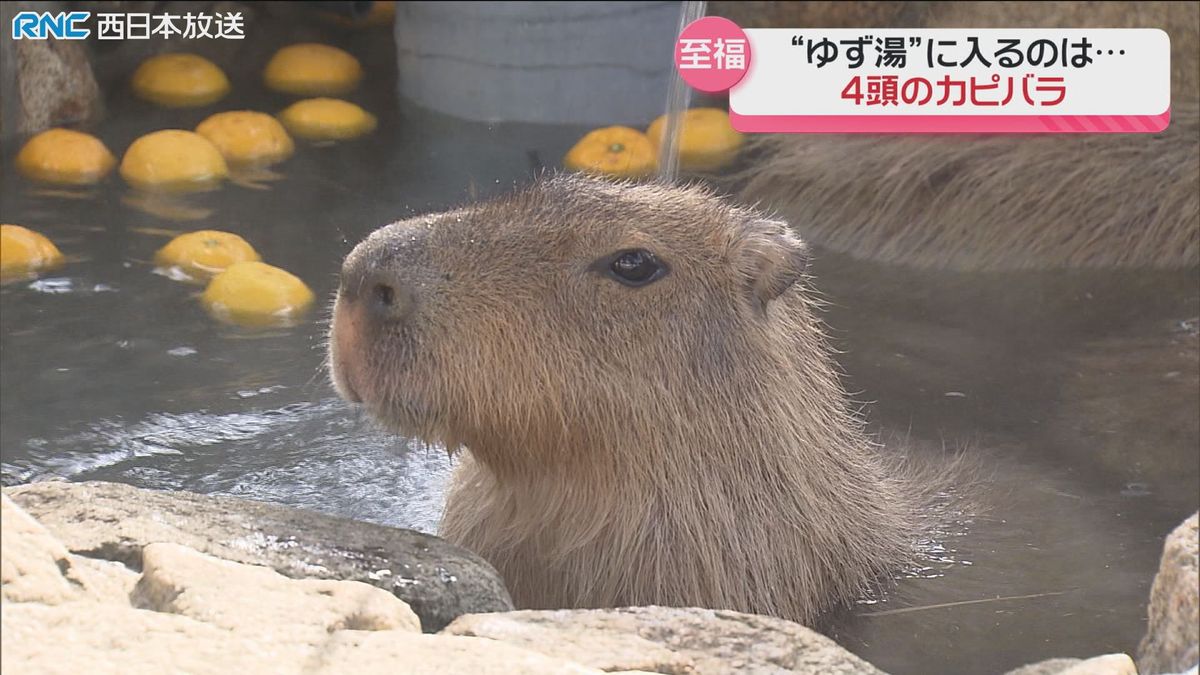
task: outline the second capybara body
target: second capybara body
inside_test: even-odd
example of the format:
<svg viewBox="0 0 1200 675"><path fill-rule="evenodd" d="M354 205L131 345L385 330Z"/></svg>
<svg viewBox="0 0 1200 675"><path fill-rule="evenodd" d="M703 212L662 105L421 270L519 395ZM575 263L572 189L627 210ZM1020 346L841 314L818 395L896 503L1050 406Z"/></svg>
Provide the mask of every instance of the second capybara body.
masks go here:
<svg viewBox="0 0 1200 675"><path fill-rule="evenodd" d="M1173 109L1169 128L1159 134L892 135L769 135L753 139L751 161L738 177L740 199L763 204L785 215L794 227L821 247L860 258L920 267L973 270L1077 268L1186 268L1200 264L1200 108L1193 104Z"/></svg>
<svg viewBox="0 0 1200 675"><path fill-rule="evenodd" d="M694 188L617 184L577 177L552 177L504 199L384 226L355 248L344 264L331 335L329 360L337 390L396 431L467 452L450 489L441 535L484 556L501 572L518 607L534 608L601 607L656 604L731 609L810 621L823 610L854 598L912 556L920 510L910 481L897 474L864 434L845 397L827 350L806 273L807 249L783 224Z"/></svg>

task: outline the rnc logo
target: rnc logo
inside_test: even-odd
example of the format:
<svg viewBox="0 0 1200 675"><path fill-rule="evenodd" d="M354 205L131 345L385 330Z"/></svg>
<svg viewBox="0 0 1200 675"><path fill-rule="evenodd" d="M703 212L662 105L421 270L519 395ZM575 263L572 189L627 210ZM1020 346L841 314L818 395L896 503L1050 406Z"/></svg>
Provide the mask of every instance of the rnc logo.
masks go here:
<svg viewBox="0 0 1200 675"><path fill-rule="evenodd" d="M46 12L23 11L15 15L12 22L12 39L17 40L25 39L44 40L50 37L69 40L86 39L90 34L90 29L78 26L90 17L90 12L60 12L53 14Z"/></svg>

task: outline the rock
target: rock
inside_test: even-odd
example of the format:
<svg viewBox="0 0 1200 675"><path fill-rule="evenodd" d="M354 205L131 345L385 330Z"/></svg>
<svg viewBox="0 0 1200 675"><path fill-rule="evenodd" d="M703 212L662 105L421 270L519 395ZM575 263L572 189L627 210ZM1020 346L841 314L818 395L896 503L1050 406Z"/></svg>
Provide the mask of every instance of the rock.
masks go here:
<svg viewBox="0 0 1200 675"><path fill-rule="evenodd" d="M1099 656L1084 660L1061 671L1059 675L1138 675L1138 671L1132 658L1122 652Z"/></svg>
<svg viewBox="0 0 1200 675"><path fill-rule="evenodd" d="M174 543L150 543L141 550L142 574L135 584L127 578L139 576L118 563L92 560L73 555L43 527L5 496L0 499L4 533L1 561L5 602L0 605L5 647L0 652L0 672L148 674L166 672L209 673L251 672L341 674L469 672L600 675L599 670L488 639L422 634L417 616L390 592L358 582L287 578L269 568L221 560Z"/></svg>
<svg viewBox="0 0 1200 675"><path fill-rule="evenodd" d="M4 493L44 525L74 553L121 562L135 569L142 569L143 547L156 542L180 544L221 559L269 567L287 577L360 581L389 591L413 608L426 632L438 631L459 615L512 610L511 600L495 570L480 557L430 535L327 516L286 507L231 498L146 490L113 483L46 482L7 488Z"/></svg>
<svg viewBox="0 0 1200 675"><path fill-rule="evenodd" d="M223 560L177 543L154 541L161 535L204 542L198 532L217 532L223 537L209 545L242 555L259 549L230 545L231 517L249 518L260 538L265 517L237 500L214 500L193 495L172 496L106 484L78 485L55 483L15 489L3 496L4 648L0 654L2 672L197 673L255 672L340 674L472 672L476 675L501 674L699 673L774 672L875 674L880 672L807 628L779 619L700 609L644 608L613 610L529 611L463 616L439 635L422 634L417 616L389 591L359 582L287 577L272 568ZM57 519L53 527L92 547L86 550L131 560L141 568L140 576L117 562L79 557L15 502L25 502ZM207 517L221 527L194 529L204 508L221 515ZM70 495L81 500L75 512L65 506ZM128 499L122 511L113 500ZM67 527L79 515L79 528ZM296 550L311 543L297 540Z"/></svg>
<svg viewBox="0 0 1200 675"><path fill-rule="evenodd" d="M0 671L7 673L71 674L78 673L148 675L168 672L217 675L230 672L301 672L301 655L292 644L265 644L187 617L135 609L117 604L73 602L53 606L37 603L6 603L0 604L0 620L4 628L4 648L0 652Z"/></svg>
<svg viewBox="0 0 1200 675"><path fill-rule="evenodd" d="M20 602L38 601L53 605L75 597L75 591L63 574L69 554L65 547L35 520L10 501L6 496L0 499L0 530L5 534L0 540L0 592L4 600Z"/></svg>
<svg viewBox="0 0 1200 675"><path fill-rule="evenodd" d="M535 675L599 675L602 671L494 640L459 636L398 634L394 631L366 633L357 631L340 631L315 656L314 661L319 672L353 674L378 672L382 675L399 672L409 675L441 675L445 673L470 673L474 675L526 674Z"/></svg>
<svg viewBox="0 0 1200 675"><path fill-rule="evenodd" d="M69 566L65 574L66 578L77 587L86 599L103 602L113 602L127 604L139 577L138 573L130 569L120 562L94 559L71 554L68 559Z"/></svg>
<svg viewBox="0 0 1200 675"><path fill-rule="evenodd" d="M130 599L134 607L184 615L232 631L245 633L268 632L277 627L321 636L341 630L375 631L396 629L420 633L420 622L410 608L385 590L359 582L286 578L270 568L246 565L217 559L177 544L155 543L143 549L143 573Z"/></svg>
<svg viewBox="0 0 1200 675"><path fill-rule="evenodd" d="M786 620L727 611L687 608L645 607L604 610L534 610L460 617L442 632L446 634L488 637L603 670L643 670L671 674L697 673L702 675L749 672L844 674L882 674L879 670L811 629Z"/></svg>
<svg viewBox="0 0 1200 675"><path fill-rule="evenodd" d="M92 68L85 42L57 40L5 40L0 47L0 84L5 92L14 92L13 96L5 95L0 103L0 136L30 135L51 127L94 121L103 115L103 99ZM0 23L10 27L16 13L23 10L56 11L62 9L62 3L13 2L0 7Z"/></svg>
<svg viewBox="0 0 1200 675"><path fill-rule="evenodd" d="M411 675L469 672L475 675L506 674L531 674L600 675L600 671L492 640L422 634L396 630L374 631L340 630L313 642L273 639L223 629L189 617L97 603L71 603L55 606L32 603L4 603L1 609L6 641L0 656L0 668L6 673L74 674L79 672L148 675L169 672L221 675L228 672L382 675L400 672Z"/></svg>
<svg viewBox="0 0 1200 675"><path fill-rule="evenodd" d="M54 40L40 41L21 40L16 47L21 112L19 134L33 134L55 126L73 125L97 120L103 115L103 100L83 43Z"/></svg>
<svg viewBox="0 0 1200 675"><path fill-rule="evenodd" d="M1007 672L1006 675L1059 675L1068 669L1084 662L1084 659L1072 658L1056 658L1026 665Z"/></svg>
<svg viewBox="0 0 1200 675"><path fill-rule="evenodd" d="M1200 513L1194 514L1168 535L1158 571L1152 587L1149 606L1149 622L1147 632L1139 647L1137 661L1139 672L1145 675L1182 672L1196 665L1200 658L1200 563Z"/></svg>
<svg viewBox="0 0 1200 675"><path fill-rule="evenodd" d="M632 621L626 621L621 630L609 629L579 631L561 625L562 617L571 613L565 610L557 612L520 612L460 617L446 629L445 633L486 637L539 650L547 654L573 659L606 670L618 669L647 671L670 674L690 674L696 672L692 659L637 634Z"/></svg>
<svg viewBox="0 0 1200 675"><path fill-rule="evenodd" d="M4 627L4 648L0 653L0 670L6 673L73 674L83 672L96 674L149 675L170 672L198 675L223 675L230 672L380 675L402 672L409 675L469 672L476 675L508 673L600 675L599 671L491 640L418 634L396 630L366 632L351 630L338 631L314 644L284 640L267 640L230 631L185 616L135 609L114 604L70 603L54 606L32 603L3 603L0 607L0 620Z"/></svg>
<svg viewBox="0 0 1200 675"><path fill-rule="evenodd" d="M1070 658L1060 658L1048 660L1029 665L1011 671L1006 675L1139 675L1133 661L1128 655L1121 653L1114 653L1086 659Z"/></svg>
<svg viewBox="0 0 1200 675"><path fill-rule="evenodd" d="M94 560L70 554L60 541L4 495L0 500L0 528L5 533L0 542L0 594L6 600L17 602L38 602L50 604L82 599L126 601L138 575L119 563Z"/></svg>

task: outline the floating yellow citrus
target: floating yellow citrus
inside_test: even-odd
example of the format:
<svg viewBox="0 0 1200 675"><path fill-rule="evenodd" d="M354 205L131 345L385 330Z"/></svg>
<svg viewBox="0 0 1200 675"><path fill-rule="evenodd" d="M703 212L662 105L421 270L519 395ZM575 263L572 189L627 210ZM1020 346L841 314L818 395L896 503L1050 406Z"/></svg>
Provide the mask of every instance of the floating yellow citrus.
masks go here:
<svg viewBox="0 0 1200 675"><path fill-rule="evenodd" d="M396 5L395 0L376 0L373 4L367 16L359 22L359 25L372 27L377 26L392 25L395 19Z"/></svg>
<svg viewBox="0 0 1200 675"><path fill-rule="evenodd" d="M100 140L86 133L60 128L54 128L37 134L26 143L17 155L16 164L19 171L31 179L46 183L78 185L95 183L108 174L115 166L117 160Z"/></svg>
<svg viewBox="0 0 1200 675"><path fill-rule="evenodd" d="M259 255L250 244L236 234L213 230L201 230L177 236L157 252L154 260L156 265L170 271L174 277L182 276L185 280L204 281L221 272L232 265L241 262L261 260Z"/></svg>
<svg viewBox="0 0 1200 675"><path fill-rule="evenodd" d="M339 95L353 90L362 78L363 70L357 59L349 53L332 46L314 43L301 43L281 48L269 61L264 71L264 81L269 88L286 93L306 96Z"/></svg>
<svg viewBox="0 0 1200 675"><path fill-rule="evenodd" d="M190 107L207 105L224 97L230 90L229 80L221 69L210 61L198 55L183 53L168 53L149 58L136 69L132 81L133 90L142 98L166 107Z"/></svg>
<svg viewBox="0 0 1200 675"><path fill-rule="evenodd" d="M201 297L203 304L214 317L226 322L253 327L290 325L311 306L315 296L300 279L282 269L259 262L240 262L232 265L212 279Z"/></svg>
<svg viewBox="0 0 1200 675"><path fill-rule="evenodd" d="M375 128L376 118L355 104L338 99L324 98L314 98L296 102L281 112L279 116L282 122L293 134L311 140L343 140L359 136L369 132Z"/></svg>
<svg viewBox="0 0 1200 675"><path fill-rule="evenodd" d="M231 111L213 114L198 125L196 131L214 144L229 163L240 165L269 165L290 157L294 150L294 143L279 121L270 115L252 111Z"/></svg>
<svg viewBox="0 0 1200 675"><path fill-rule="evenodd" d="M678 147L681 169L697 171L710 171L718 169L730 163L743 143L743 136L731 126L727 112L717 108L695 108L687 110L682 119L683 126L679 136ZM649 127L646 132L657 153L662 141L667 119L665 115L656 119Z"/></svg>
<svg viewBox="0 0 1200 675"><path fill-rule="evenodd" d="M645 135L634 129L621 126L613 126L590 131L566 155L563 162L568 169L590 173L629 178L644 177L654 172L658 166L653 146Z"/></svg>
<svg viewBox="0 0 1200 675"><path fill-rule="evenodd" d="M228 169L222 154L215 145L203 136L193 132L181 130L164 130L145 135L138 139L127 149L120 166L120 173L127 182L140 189L162 191L188 191L208 188L218 183L228 175Z"/></svg>
<svg viewBox="0 0 1200 675"><path fill-rule="evenodd" d="M380 1L373 2L369 11L366 15L358 18L350 18L329 12L322 13L323 18L343 26L357 28L370 28L393 25L395 14L395 1Z"/></svg>
<svg viewBox="0 0 1200 675"><path fill-rule="evenodd" d="M56 246L48 239L39 233L17 225L4 224L0 226L0 281L5 281L32 276L42 271L56 267L63 262L63 256Z"/></svg>

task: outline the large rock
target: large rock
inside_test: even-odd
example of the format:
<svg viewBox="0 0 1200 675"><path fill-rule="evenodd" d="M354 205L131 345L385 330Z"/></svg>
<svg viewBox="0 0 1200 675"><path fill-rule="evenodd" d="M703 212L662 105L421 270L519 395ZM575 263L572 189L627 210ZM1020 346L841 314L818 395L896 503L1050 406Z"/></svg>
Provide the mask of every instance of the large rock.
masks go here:
<svg viewBox="0 0 1200 675"><path fill-rule="evenodd" d="M174 672L201 675L234 672L298 672L298 655L293 645L267 645L188 617L141 610L116 604L75 602L57 605L5 602L0 605L0 621L3 625L4 647L0 652L0 670L6 673L70 674L75 673L118 673L135 675Z"/></svg>
<svg viewBox="0 0 1200 675"><path fill-rule="evenodd" d="M206 496L183 492L159 492L111 483L46 482L8 488L4 492L38 520L74 553L123 563L134 569L143 568L143 549L151 543L176 543L225 560L269 567L287 577L360 581L389 591L415 610L425 631L437 631L461 614L512 610L511 601L500 577L484 559L440 539L422 533L347 520L285 507L225 497Z"/></svg>
<svg viewBox="0 0 1200 675"><path fill-rule="evenodd" d="M143 552L143 572L130 599L135 607L189 616L231 631L250 632L270 632L273 627L284 626L291 631L304 631L321 635L341 630L403 630L420 633L419 620L408 606L384 590L358 582L286 578L269 568L252 566L221 560L176 544L157 543L148 545Z"/></svg>
<svg viewBox="0 0 1200 675"><path fill-rule="evenodd" d="M4 602L0 606L5 647L0 652L0 672L144 674L178 672L214 675L231 672L382 674L400 672L416 674L454 672L600 675L600 670L488 639L422 634L413 611L388 592L359 582L289 579L268 568L220 560L176 544L153 543L142 550L143 571L132 592L112 593L108 587L82 585L68 575L77 571L79 559L5 496L2 504L4 536L2 556Z"/></svg>
<svg viewBox="0 0 1200 675"><path fill-rule="evenodd" d="M334 636L315 658L317 672L354 674L369 673L416 675L443 675L447 673L469 673L473 675L529 674L534 675L599 675L602 671L490 639L441 635L396 634L392 631L368 633L357 631L341 631Z"/></svg>
<svg viewBox="0 0 1200 675"><path fill-rule="evenodd" d="M1006 675L1138 675L1134 662L1127 654L1115 653L1095 657L1087 659L1069 658L1056 658L1029 665L1011 671Z"/></svg>
<svg viewBox="0 0 1200 675"><path fill-rule="evenodd" d="M5 534L0 540L0 597L7 601L56 604L82 598L103 599L125 599L133 588L137 575L122 565L94 560L70 554L65 546L39 523L18 507L5 495L0 500L0 529Z"/></svg>
<svg viewBox="0 0 1200 675"><path fill-rule="evenodd" d="M17 507L5 496L0 501L0 530L5 534L0 540L0 596L5 600L20 601L37 601L54 604L75 597L74 590L62 573L62 567L69 555L65 547L36 521Z"/></svg>
<svg viewBox="0 0 1200 675"><path fill-rule="evenodd" d="M4 648L0 653L0 669L5 673L73 674L154 675L167 672L200 675L223 675L231 672L324 675L390 675L397 673L416 675L469 672L473 675L601 675L601 671L491 640L414 633L397 630L377 631L342 630L323 636L319 643L281 639L264 639L259 635L230 631L184 616L136 609L115 604L78 602L55 605L7 602L0 605L0 621L4 628Z"/></svg>
<svg viewBox="0 0 1200 675"><path fill-rule="evenodd" d="M95 121L103 115L103 101L84 42L52 39L44 40L12 40L7 37L0 41L0 89L6 93L0 99L0 137L32 134L54 126L70 125ZM55 12L64 9L61 2L5 2L0 7L0 21L7 32L17 12L30 10Z"/></svg>
<svg viewBox="0 0 1200 675"><path fill-rule="evenodd" d="M786 620L727 611L687 608L644 607L603 610L543 610L460 617L442 632L447 634L487 637L607 671L640 670L676 675L712 675L741 672L882 675L881 671L811 629Z"/></svg>
<svg viewBox="0 0 1200 675"><path fill-rule="evenodd" d="M1140 644L1137 662L1141 675L1182 672L1194 667L1200 659L1200 560L1200 514L1193 514L1167 537L1159 569L1152 587L1149 608L1149 623L1146 635Z"/></svg>
<svg viewBox="0 0 1200 675"><path fill-rule="evenodd" d="M176 543L136 542L161 535L194 536L173 510L146 510L147 500L167 498L121 487L138 527L124 530L106 491L121 486L57 486L86 499L78 506L84 524L126 532L131 536L95 535L86 541L110 542L89 551L135 553L140 575L115 562L84 561L5 495L3 499L3 590L2 617L5 645L0 654L2 672L72 673L247 672L346 674L471 672L476 675L642 673L881 673L821 635L789 621L724 611L654 607L612 610L529 611L462 617L439 635L422 634L414 612L389 592L355 581L287 578L270 568L223 560ZM41 506L66 498L45 488L12 491L15 498ZM125 575L107 585L88 582L85 576L100 573L93 565L120 567ZM46 512L70 522L64 505ZM246 552L223 541L226 550ZM59 524L76 538L84 535Z"/></svg>

